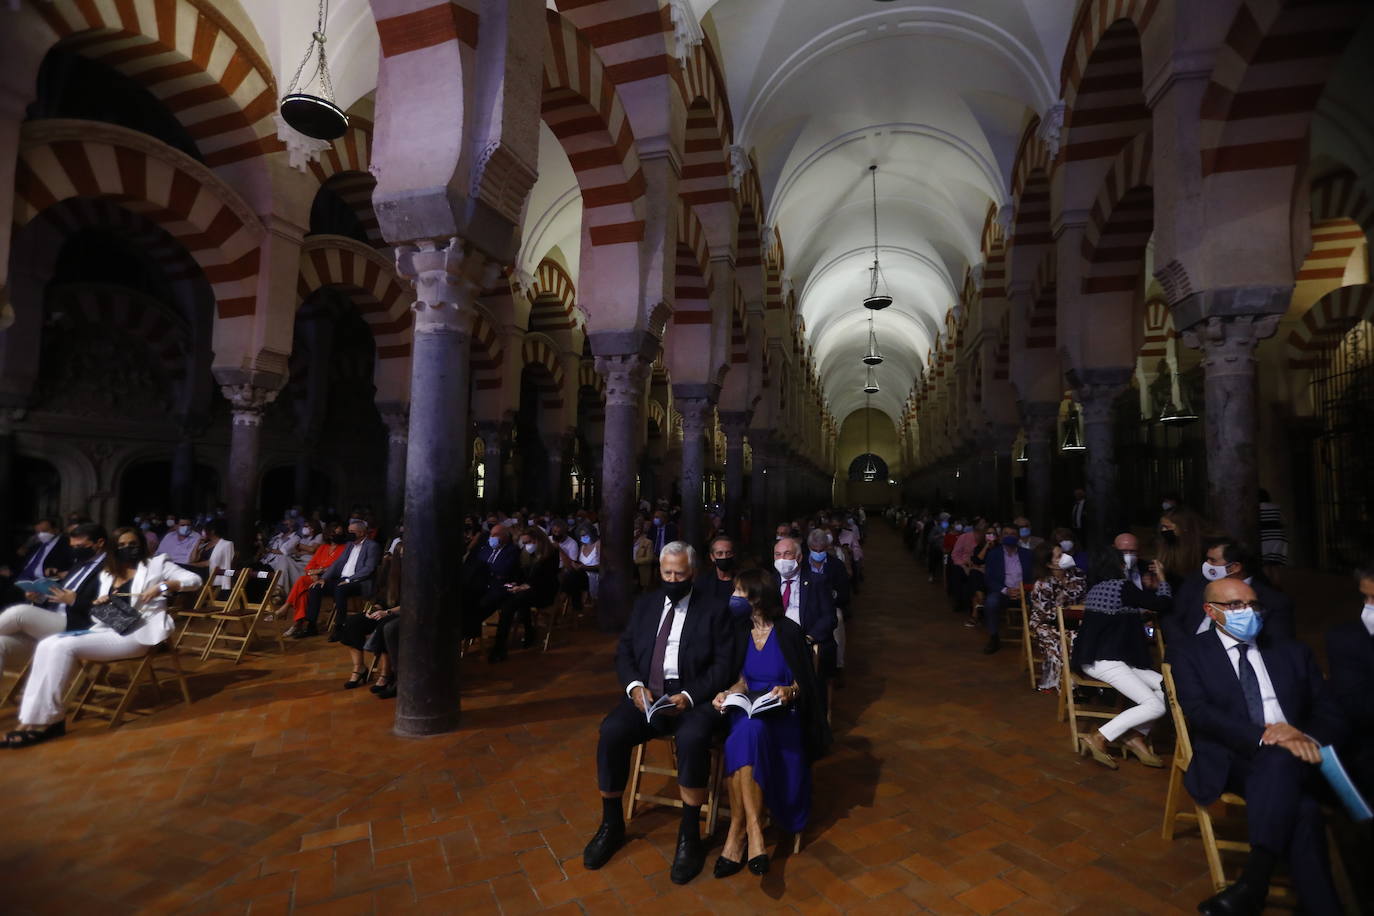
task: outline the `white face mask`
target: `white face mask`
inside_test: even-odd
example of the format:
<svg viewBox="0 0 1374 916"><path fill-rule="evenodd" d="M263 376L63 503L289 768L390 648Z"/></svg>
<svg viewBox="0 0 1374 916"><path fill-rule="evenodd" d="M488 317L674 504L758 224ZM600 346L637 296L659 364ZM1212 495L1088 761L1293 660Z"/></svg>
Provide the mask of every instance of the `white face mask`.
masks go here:
<svg viewBox="0 0 1374 916"><path fill-rule="evenodd" d="M1167 512L1171 510L1175 507L1175 503L1171 501L1163 501L1161 505L1163 510Z"/></svg>
<svg viewBox="0 0 1374 916"><path fill-rule="evenodd" d="M1072 540L1063 540L1059 542L1060 549L1066 553L1072 550L1074 543Z"/></svg>
<svg viewBox="0 0 1374 916"><path fill-rule="evenodd" d="M526 553L533 555L536 551L537 545L533 543L526 543L522 545L522 546Z"/></svg>
<svg viewBox="0 0 1374 916"><path fill-rule="evenodd" d="M45 545L53 541L56 537L55 533L48 531L36 532L36 537L39 543Z"/></svg>
<svg viewBox="0 0 1374 916"><path fill-rule="evenodd" d="M1206 579L1210 581L1217 581L1227 577L1227 566L1224 564L1219 565L1204 561L1202 565L1202 571Z"/></svg>
<svg viewBox="0 0 1374 916"><path fill-rule="evenodd" d="M304 537L310 537L312 534L312 530L308 527L303 527L301 532Z"/></svg>
<svg viewBox="0 0 1374 916"><path fill-rule="evenodd" d="M190 534L190 530L189 526L182 526L178 527L177 531L180 536L185 537Z"/></svg>
<svg viewBox="0 0 1374 916"><path fill-rule="evenodd" d="M1067 570L1075 567L1076 563L1074 557L1067 553L1062 553L1058 561L1058 568L1062 570Z"/></svg>
<svg viewBox="0 0 1374 916"><path fill-rule="evenodd" d="M774 566L777 572L784 578L789 578L795 574L797 569L797 560L785 558L774 559Z"/></svg>
<svg viewBox="0 0 1374 916"><path fill-rule="evenodd" d="M1137 554L1132 552L1130 553L1124 553L1123 557L1125 568L1127 571L1134 569L1137 559Z"/></svg>
<svg viewBox="0 0 1374 916"><path fill-rule="evenodd" d="M1374 634L1374 604L1366 603L1363 608L1361 616L1363 622L1367 630Z"/></svg>

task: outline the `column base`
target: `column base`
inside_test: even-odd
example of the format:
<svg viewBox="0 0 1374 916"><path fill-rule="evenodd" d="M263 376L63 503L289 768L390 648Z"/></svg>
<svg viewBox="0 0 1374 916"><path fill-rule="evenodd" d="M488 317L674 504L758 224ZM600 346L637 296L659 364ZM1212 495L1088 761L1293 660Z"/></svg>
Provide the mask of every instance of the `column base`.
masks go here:
<svg viewBox="0 0 1374 916"><path fill-rule="evenodd" d="M410 738L423 738L452 733L459 729L461 719L460 710L455 710L450 713L432 716L409 716L398 713L394 719L393 734L399 737Z"/></svg>

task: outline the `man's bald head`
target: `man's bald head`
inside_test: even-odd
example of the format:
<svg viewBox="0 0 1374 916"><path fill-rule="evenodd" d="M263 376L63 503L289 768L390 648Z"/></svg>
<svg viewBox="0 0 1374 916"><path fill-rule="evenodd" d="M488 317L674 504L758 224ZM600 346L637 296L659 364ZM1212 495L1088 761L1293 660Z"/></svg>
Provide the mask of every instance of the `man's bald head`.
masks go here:
<svg viewBox="0 0 1374 916"><path fill-rule="evenodd" d="M775 559L787 559L798 560L800 553L800 549L797 541L789 537L784 537L775 542L774 550L773 554Z"/></svg>
<svg viewBox="0 0 1374 916"><path fill-rule="evenodd" d="M1236 607L1245 606L1253 607L1257 597L1255 591L1241 579L1231 578L1224 578L1209 583L1204 590L1204 611L1218 627L1224 629L1226 625L1225 611L1230 604Z"/></svg>
<svg viewBox="0 0 1374 916"><path fill-rule="evenodd" d="M1138 541L1134 534L1128 533L1122 533L1117 535L1113 542L1113 546L1118 550L1125 552L1134 552L1138 551Z"/></svg>

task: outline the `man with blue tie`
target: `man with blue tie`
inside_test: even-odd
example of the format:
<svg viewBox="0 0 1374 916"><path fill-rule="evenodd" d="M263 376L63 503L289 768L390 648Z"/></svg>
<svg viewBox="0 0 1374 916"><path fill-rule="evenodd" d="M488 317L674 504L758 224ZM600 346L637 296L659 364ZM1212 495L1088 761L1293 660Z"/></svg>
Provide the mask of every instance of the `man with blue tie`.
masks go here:
<svg viewBox="0 0 1374 916"><path fill-rule="evenodd" d="M99 578L97 574L105 556L106 531L99 524L85 523L77 526L69 536L70 552L73 565L60 586L52 588L49 597L30 593L26 595L29 603L13 605L0 614L0 674L4 671L7 660L31 649L38 641L61 632L87 629L91 626L90 607L97 595Z"/></svg>
<svg viewBox="0 0 1374 916"><path fill-rule="evenodd" d="M1202 600L1212 628L1169 645L1169 655L1180 705L1188 722L1194 755L1183 781L1189 793L1199 804L1210 805L1224 792L1233 792L1247 799L1246 817L1251 849L1240 880L1198 905L1203 914L1259 914L1264 908L1272 872L1279 859L1286 857L1301 905L1308 914L1336 914L1341 911L1331 880L1324 827L1318 801L1312 791L1322 746L1339 740L1344 733L1344 720L1308 647L1261 632L1263 621L1253 588L1240 579L1224 578L1208 584Z"/></svg>

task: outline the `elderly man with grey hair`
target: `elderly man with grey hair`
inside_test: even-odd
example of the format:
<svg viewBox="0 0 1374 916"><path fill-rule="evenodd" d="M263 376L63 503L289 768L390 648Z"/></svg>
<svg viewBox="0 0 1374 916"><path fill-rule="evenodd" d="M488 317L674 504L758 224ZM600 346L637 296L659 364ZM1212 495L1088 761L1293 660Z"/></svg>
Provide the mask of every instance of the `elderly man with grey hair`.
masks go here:
<svg viewBox="0 0 1374 916"><path fill-rule="evenodd" d="M626 839L622 799L629 775L631 749L656 737L674 736L683 813L670 880L684 885L699 873L706 858L698 823L708 790L710 740L722 721L710 701L734 681L744 657L730 621L726 603L705 590L692 588L698 560L694 548L678 540L665 544L659 554L660 587L639 596L616 653L616 671L623 696L601 723L597 752L598 780L603 810L602 823L584 851L584 866L592 871L605 865Z"/></svg>

